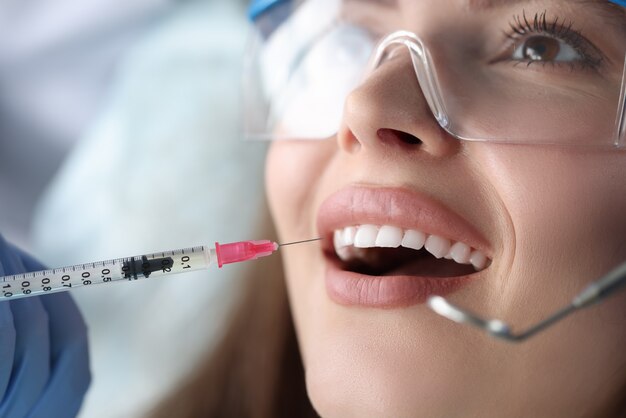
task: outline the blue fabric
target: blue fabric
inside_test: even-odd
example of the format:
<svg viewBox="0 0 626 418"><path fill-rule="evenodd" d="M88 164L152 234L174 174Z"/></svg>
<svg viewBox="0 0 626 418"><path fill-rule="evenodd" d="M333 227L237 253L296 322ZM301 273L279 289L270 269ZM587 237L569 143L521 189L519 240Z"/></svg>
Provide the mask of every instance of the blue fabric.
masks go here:
<svg viewBox="0 0 626 418"><path fill-rule="evenodd" d="M76 416L90 382L89 358L87 347L87 330L79 310L69 295L65 293L0 302L0 417L7 418L29 417L34 418L67 418ZM15 274L45 268L31 257L9 244L0 235L0 276Z"/></svg>
<svg viewBox="0 0 626 418"><path fill-rule="evenodd" d="M609 0L609 2L622 6L626 7L626 0Z"/></svg>

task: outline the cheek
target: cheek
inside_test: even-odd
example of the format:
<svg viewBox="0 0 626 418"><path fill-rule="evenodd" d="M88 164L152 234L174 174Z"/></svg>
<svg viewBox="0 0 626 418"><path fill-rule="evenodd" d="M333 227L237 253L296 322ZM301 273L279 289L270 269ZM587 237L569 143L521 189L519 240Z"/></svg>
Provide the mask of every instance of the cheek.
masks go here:
<svg viewBox="0 0 626 418"><path fill-rule="evenodd" d="M530 292L540 280L543 287L551 287L545 294L556 295L565 303L587 283L603 274L626 258L626 156L622 153L595 153L571 150L546 149L540 152L530 147L518 147L475 144L474 150L480 159L482 169L506 208L514 235L511 239L511 274L520 274L519 280L511 280L506 283L509 293L518 292L523 286ZM548 302L546 306L553 306L555 302Z"/></svg>
<svg viewBox="0 0 626 418"><path fill-rule="evenodd" d="M321 141L279 141L271 145L266 162L266 189L272 217L281 242L288 242L315 238L317 233L316 220L318 203L316 199L317 191L323 179L323 173L332 157L332 143ZM307 348L312 347L311 341L314 337L310 330L321 328L316 324L316 317L310 312L320 312L320 301L325 300L323 282L320 278L323 274L324 263L317 244L290 247L288 251L281 252L286 277L288 294L305 365L307 358Z"/></svg>
<svg viewBox="0 0 626 418"><path fill-rule="evenodd" d="M276 141L270 148L266 161L266 192L273 219L282 240L296 240L313 238L315 219L313 200L326 164L331 155L328 151L332 149L327 141Z"/></svg>
<svg viewBox="0 0 626 418"><path fill-rule="evenodd" d="M290 208L298 198L297 194L298 190L296 186L297 179L292 176L296 171L292 160L288 158L289 153L287 149L279 143L273 143L271 146L267 155L265 172L266 192L273 220L280 236L284 235L285 224L289 218Z"/></svg>

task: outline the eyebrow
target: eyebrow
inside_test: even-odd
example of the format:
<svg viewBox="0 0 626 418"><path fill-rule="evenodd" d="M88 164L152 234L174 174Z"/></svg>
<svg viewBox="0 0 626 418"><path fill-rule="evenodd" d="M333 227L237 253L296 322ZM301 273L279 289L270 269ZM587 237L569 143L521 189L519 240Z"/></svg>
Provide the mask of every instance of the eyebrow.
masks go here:
<svg viewBox="0 0 626 418"><path fill-rule="evenodd" d="M362 2L369 3L374 3L374 4L386 7L394 7L398 5L398 0L362 0Z"/></svg>
<svg viewBox="0 0 626 418"><path fill-rule="evenodd" d="M593 9L601 14L602 18L607 20L608 23L624 33L626 33L626 8L612 3L607 0L569 0L573 4L579 4ZM514 5L520 3L532 3L532 0L465 0L468 11L480 11Z"/></svg>
<svg viewBox="0 0 626 418"><path fill-rule="evenodd" d="M608 23L617 28L626 34L626 8L612 3L607 0L569 0L573 3L576 3L593 8L602 13L602 17L608 21ZM497 8L514 5L520 3L532 3L532 0L462 0L466 5L469 11L477 12ZM399 0L360 0L364 2L375 4L379 6L393 8L398 6Z"/></svg>
<svg viewBox="0 0 626 418"><path fill-rule="evenodd" d="M469 10L475 11L489 9L507 5L511 5L526 0L467 0L467 6Z"/></svg>
<svg viewBox="0 0 626 418"><path fill-rule="evenodd" d="M471 10L481 10L513 5L519 3L527 2L530 0L466 0L468 8ZM610 2L607 0L573 0L573 2L585 4L592 4L600 7L606 10L619 13L626 15L626 13L623 7ZM395 6L398 4L398 0L362 0L362 1L376 4L384 6Z"/></svg>
<svg viewBox="0 0 626 418"><path fill-rule="evenodd" d="M520 3L531 3L531 0L466 0L468 9L472 11L478 11L514 5ZM623 7L610 2L607 0L570 0L571 3L576 3L593 7L611 13L611 15L618 14L623 16L621 17L626 17L626 15ZM381 1L387 1L385 0L371 0L376 2Z"/></svg>

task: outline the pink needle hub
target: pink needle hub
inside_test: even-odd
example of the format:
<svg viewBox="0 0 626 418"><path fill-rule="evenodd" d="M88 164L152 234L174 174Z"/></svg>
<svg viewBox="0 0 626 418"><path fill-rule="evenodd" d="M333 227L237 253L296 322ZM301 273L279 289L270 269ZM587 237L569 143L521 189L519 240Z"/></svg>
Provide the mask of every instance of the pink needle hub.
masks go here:
<svg viewBox="0 0 626 418"><path fill-rule="evenodd" d="M215 243L215 249L220 269L223 265L251 260L271 255L274 252L280 247L277 243L267 240L252 240L223 244Z"/></svg>

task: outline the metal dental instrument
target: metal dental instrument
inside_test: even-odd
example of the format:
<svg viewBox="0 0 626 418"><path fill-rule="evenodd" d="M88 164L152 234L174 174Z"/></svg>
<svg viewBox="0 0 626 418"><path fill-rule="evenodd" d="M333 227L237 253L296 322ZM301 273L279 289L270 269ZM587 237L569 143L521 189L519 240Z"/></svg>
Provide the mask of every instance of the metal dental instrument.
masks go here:
<svg viewBox="0 0 626 418"><path fill-rule="evenodd" d="M522 342L554 324L577 310L596 304L611 295L615 294L626 285L626 263L623 263L598 280L593 282L574 298L570 304L558 310L550 316L521 332L514 333L508 324L498 319L487 319L452 304L440 296L433 296L428 299L427 304L433 311L442 316L459 323L468 324L483 330L493 336L511 342Z"/></svg>
<svg viewBox="0 0 626 418"><path fill-rule="evenodd" d="M308 240L279 244L268 240L254 241L245 241L223 244L216 242L214 248L200 246L88 263L0 277L0 301L27 297L69 290L77 287L102 283L108 283L125 280L130 281L147 278L154 278L175 274L207 269L217 264L220 269L223 265L251 260L271 255L281 247L322 240L322 237Z"/></svg>

